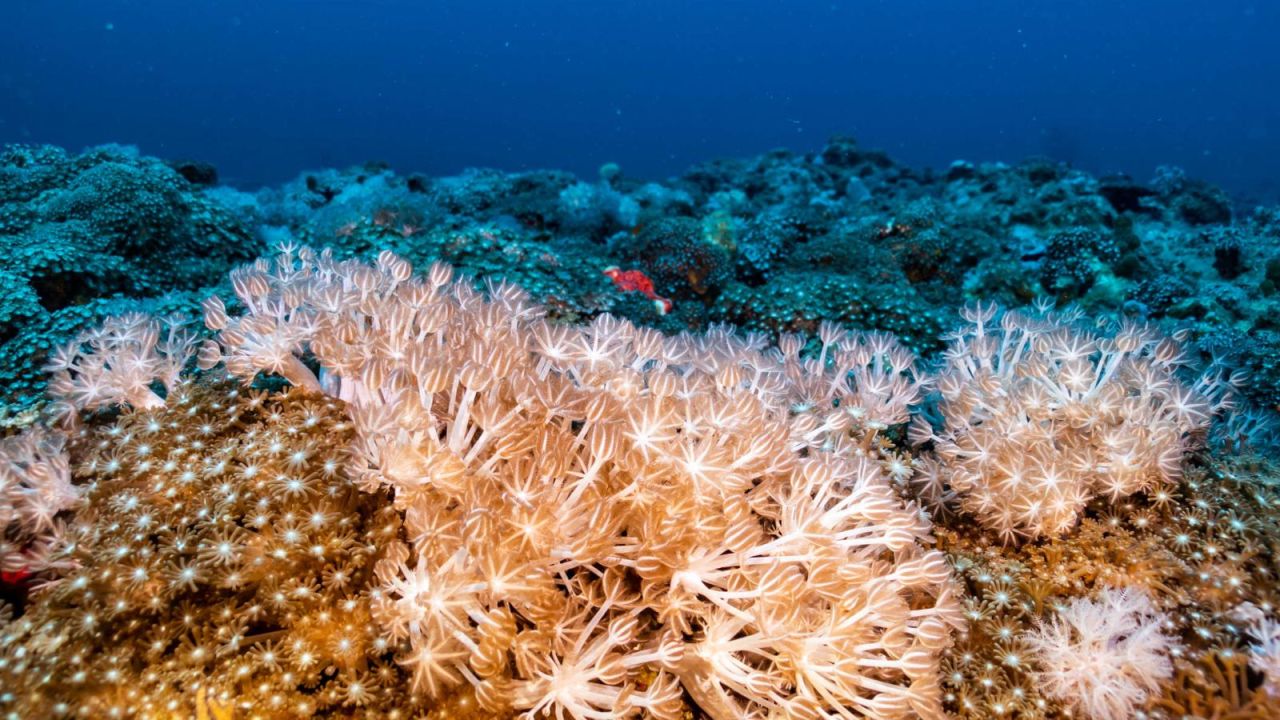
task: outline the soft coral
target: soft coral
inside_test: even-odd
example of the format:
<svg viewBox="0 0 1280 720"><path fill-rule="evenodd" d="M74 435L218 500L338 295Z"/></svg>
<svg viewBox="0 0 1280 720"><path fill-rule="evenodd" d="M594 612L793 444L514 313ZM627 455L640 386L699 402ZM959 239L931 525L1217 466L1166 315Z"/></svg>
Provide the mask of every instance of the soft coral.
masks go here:
<svg viewBox="0 0 1280 720"><path fill-rule="evenodd" d="M49 387L50 394L78 412L113 405L128 405L138 409L148 409L163 406L165 400L153 389L158 384L167 392L172 389L194 351L195 337L178 318L159 319L142 313L108 317L101 327L86 332L53 353L46 369L54 372Z"/></svg>
<svg viewBox="0 0 1280 720"><path fill-rule="evenodd" d="M1076 599L1028 636L1028 642L1036 653L1042 669L1035 677L1046 693L1095 720L1119 720L1134 717L1133 712L1173 674L1172 656L1181 651L1176 639L1163 631L1168 617L1157 611L1145 591L1133 588L1104 589L1095 599Z"/></svg>
<svg viewBox="0 0 1280 720"><path fill-rule="evenodd" d="M1202 444L1212 417L1232 405L1224 384L1212 373L1190 387L1178 377L1184 354L1176 342L1139 325L1122 324L1106 335L1079 327L1079 314L1043 312L1038 315L1005 312L991 305L967 307L963 313L968 324L955 334L946 353L946 365L937 378L941 422L936 429L923 414L917 417L911 431L916 444L932 442L934 453L923 460L919 484L936 505L958 497L961 507L1004 538L1058 536L1073 527L1088 501L1099 494L1113 501L1178 480L1184 455Z"/></svg>

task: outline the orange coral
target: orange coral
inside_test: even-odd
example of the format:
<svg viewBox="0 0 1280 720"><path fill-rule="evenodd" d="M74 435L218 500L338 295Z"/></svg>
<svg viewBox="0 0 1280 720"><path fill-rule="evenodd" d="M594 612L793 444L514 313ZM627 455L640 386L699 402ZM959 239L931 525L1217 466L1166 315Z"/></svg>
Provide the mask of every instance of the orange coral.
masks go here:
<svg viewBox="0 0 1280 720"><path fill-rule="evenodd" d="M1153 702L1150 716L1158 719L1179 720L1183 718L1196 718L1200 720L1270 720L1280 716L1280 700L1258 690L1249 677L1247 657L1241 653L1214 653L1205 654L1198 661L1180 663L1175 677L1166 687L1163 695Z"/></svg>
<svg viewBox="0 0 1280 720"><path fill-rule="evenodd" d="M400 524L383 497L358 491L340 470L351 428L339 404L295 390L270 396L242 392L230 384L175 384L163 408L129 413L77 436L72 451L76 476L89 490L68 534L77 568L39 589L26 613L6 626L0 638L0 683L6 690L6 709L20 717L195 716L194 696L202 692L208 706L241 717L308 717L321 710L394 707L408 703L389 649L371 629L369 585L373 566Z"/></svg>

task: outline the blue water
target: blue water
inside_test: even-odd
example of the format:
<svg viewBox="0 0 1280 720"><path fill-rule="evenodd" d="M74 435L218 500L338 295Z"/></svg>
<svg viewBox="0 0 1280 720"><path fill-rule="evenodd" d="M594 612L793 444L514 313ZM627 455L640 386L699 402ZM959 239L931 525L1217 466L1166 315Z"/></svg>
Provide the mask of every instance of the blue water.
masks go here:
<svg viewBox="0 0 1280 720"><path fill-rule="evenodd" d="M133 143L149 154L210 160L228 181L246 186L280 181L306 168L384 159L400 169L446 174L468 166L563 168L590 175L604 161L616 161L633 176L665 176L712 157L751 155L778 146L812 151L831 133L848 133L911 164L940 167L955 159L1012 161L1044 153L1096 172L1124 171L1146 181L1157 165L1174 163L1247 199L1280 198L1275 171L1280 165L1280 1L1182 0L888 0L881 2L500 1L412 2L407 0L5 1L0 27L0 142L50 142L74 148L105 142Z"/></svg>

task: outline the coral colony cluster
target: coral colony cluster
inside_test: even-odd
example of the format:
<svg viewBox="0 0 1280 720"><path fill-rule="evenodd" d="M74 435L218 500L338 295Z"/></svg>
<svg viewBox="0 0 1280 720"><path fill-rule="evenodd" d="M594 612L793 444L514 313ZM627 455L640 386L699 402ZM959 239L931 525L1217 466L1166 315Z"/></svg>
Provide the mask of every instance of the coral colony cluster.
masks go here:
<svg viewBox="0 0 1280 720"><path fill-rule="evenodd" d="M1009 541L1022 537L1060 536L1075 526L1088 501L1100 495L1114 501L1178 481L1183 457L1204 434L1212 417L1228 407L1227 388L1220 378L1201 377L1193 386L1182 384L1175 372L1186 360L1176 342L1128 322L1104 336L1072 327L1079 318L1048 312L1040 319L1011 312L998 316L996 305L970 307L962 312L966 323L951 342L937 378L943 431L938 434L923 416L916 418L917 442L932 442L935 453L922 459L919 481L935 504L958 495L961 507Z"/></svg>
<svg viewBox="0 0 1280 720"><path fill-rule="evenodd" d="M43 377L15 396L0 439L0 718L338 718L971 719L1035 718L1259 720L1280 717L1280 495L1270 449L1272 415L1243 355L1207 355L1204 329L1175 332L1157 317L1087 311L1069 295L1106 284L1121 252L1113 235L1082 229L1054 233L1037 271L1040 287L1079 304L969 302L951 314L927 312L906 327L912 303L965 275L939 265L941 218L923 212L865 229L880 250L896 254L913 299L835 272L800 286L798 266L777 267L789 253L819 264L854 248L800 236L823 224L819 183L808 187L794 164L789 182L745 183L754 197L721 189L702 216L658 185L623 192L612 169L598 185L568 183L546 201L559 206L559 233L628 226L586 284L586 257L497 226L460 226L418 245L434 217L381 207L358 220L334 211L322 250L282 234L271 252L196 297L185 289L143 308L116 297L50 313L39 343ZM61 174L26 176L27 197L45 197L91 170L142 185L150 160L41 159ZM533 222L511 195L468 193L441 180L434 197L456 217L506 202L512 215ZM540 281L515 285L473 265L494 255L510 266L541 267ZM1169 191L1167 210L1199 218L1214 197ZM838 143L823 153L827 168L861 166ZM829 203L868 201L851 176ZM343 194L309 181L318 213ZM33 271L30 288L42 298L61 285ZM796 197L808 198L814 215L776 211ZM153 209L176 227L193 227L158 200ZM740 227L751 203L774 203ZM345 245L360 234L388 242ZM979 172L961 166L956 184Z"/></svg>

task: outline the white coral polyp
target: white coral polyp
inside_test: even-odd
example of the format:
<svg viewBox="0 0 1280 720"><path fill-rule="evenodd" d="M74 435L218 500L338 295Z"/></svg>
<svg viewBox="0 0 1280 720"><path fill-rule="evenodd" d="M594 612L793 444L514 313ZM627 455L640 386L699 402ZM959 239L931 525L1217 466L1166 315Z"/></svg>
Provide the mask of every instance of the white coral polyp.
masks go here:
<svg viewBox="0 0 1280 720"><path fill-rule="evenodd" d="M1096 599L1078 598L1036 628L1027 638L1041 669L1033 674L1041 691L1091 720L1128 720L1174 671L1172 657L1181 650L1178 641L1165 630L1170 626L1167 615L1157 611L1144 590L1133 588L1108 588L1099 593Z"/></svg>
<svg viewBox="0 0 1280 720"><path fill-rule="evenodd" d="M435 697L468 683L483 706L561 718L678 717L683 689L715 720L749 717L942 717L936 662L960 619L948 566L940 552L923 549L931 528L920 509L898 500L882 468L880 429L903 422L921 390L910 353L886 336L850 334L824 325L818 357L802 357L800 338L784 337L778 350L722 329L671 337L606 316L579 327L557 325L514 286L491 285L486 299L440 264L425 278L413 277L406 262L385 252L373 267L287 247L273 266L261 263L237 276L248 315L230 319L218 301L205 306L221 347L205 356L244 376L291 367L279 354L311 355L321 368L319 387L350 402L357 431L354 471L363 488L391 490L405 518L406 537L375 570L383 588L374 610L422 694Z"/></svg>
<svg viewBox="0 0 1280 720"><path fill-rule="evenodd" d="M79 502L80 492L72 483L66 447L66 437L61 433L35 426L11 437L0 439L0 570L9 573L38 573L64 562L65 552L62 521L57 518L59 514L74 507Z"/></svg>
<svg viewBox="0 0 1280 720"><path fill-rule="evenodd" d="M1078 328L1078 315L1049 313L1034 317L989 306L967 307L963 313L968 324L953 336L936 383L940 396L941 427L935 428L923 414L912 423L912 439L918 444L932 442L933 453L923 457L917 481L930 501L939 505L958 499L960 506L1006 540L1061 535L1073 527L1088 501L1099 496L1114 500L1177 481L1184 455L1201 444L1212 416L1230 405L1225 384L1208 375L1194 387L1185 386L1175 373L1184 360L1180 346L1144 327L1125 323L1108 336Z"/></svg>
<svg viewBox="0 0 1280 720"><path fill-rule="evenodd" d="M82 411L117 405L127 405L137 409L148 409L163 406L166 399L155 391L160 388L167 392L172 390L195 349L195 338L179 318L157 318L141 313L107 317L101 326L85 332L65 346L55 349L46 368L52 372L48 393L69 410ZM76 416L73 412L68 414L68 420Z"/></svg>
<svg viewBox="0 0 1280 720"><path fill-rule="evenodd" d="M1249 647L1249 662L1251 669L1263 676L1262 689L1270 696L1280 698L1280 622L1269 616L1260 608L1250 603L1244 603L1237 607L1234 613L1239 620L1246 624L1245 633L1251 640Z"/></svg>

